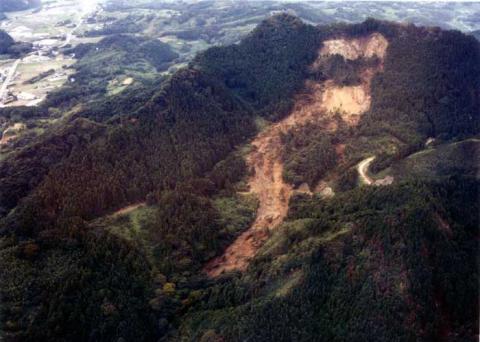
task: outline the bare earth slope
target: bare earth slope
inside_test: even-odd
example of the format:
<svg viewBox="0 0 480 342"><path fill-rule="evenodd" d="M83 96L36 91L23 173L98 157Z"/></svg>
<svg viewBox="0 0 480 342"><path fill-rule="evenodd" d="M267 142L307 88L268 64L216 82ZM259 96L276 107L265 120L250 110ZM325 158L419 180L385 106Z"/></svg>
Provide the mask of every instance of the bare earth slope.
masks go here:
<svg viewBox="0 0 480 342"><path fill-rule="evenodd" d="M356 125L361 115L370 108L370 82L374 74L380 70L376 68L365 70L361 76L362 84L353 86L338 86L331 80L321 83L306 81L304 94L298 95L292 112L282 120L274 124L261 133L252 141L253 149L246 158L247 164L254 172L249 181L250 191L258 197L259 206L256 218L251 227L237 238L225 251L223 255L212 260L205 266L205 272L212 277L218 276L225 272L237 270L242 271L246 269L250 260L269 236L269 230L274 229L282 223L287 214L289 200L292 194L292 186L284 182L282 176L283 171L281 135L291 129L305 124L310 121L321 123L325 130L336 131L336 123L333 117L334 112L339 111L343 120L352 126ZM312 68L317 68L321 59L333 54L339 54L348 59L353 59L375 56L383 60L388 44L387 40L381 35L376 33L368 36L356 39L338 39L326 41L319 53L318 62L313 63Z"/></svg>

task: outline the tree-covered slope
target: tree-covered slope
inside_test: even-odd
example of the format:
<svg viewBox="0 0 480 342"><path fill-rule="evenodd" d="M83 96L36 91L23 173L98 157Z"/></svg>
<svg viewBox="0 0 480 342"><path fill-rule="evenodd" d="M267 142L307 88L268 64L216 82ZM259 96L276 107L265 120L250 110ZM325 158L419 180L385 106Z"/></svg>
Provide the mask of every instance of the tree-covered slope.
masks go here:
<svg viewBox="0 0 480 342"><path fill-rule="evenodd" d="M32 44L28 43L19 42L15 42L11 36L5 31L0 29L0 55L6 55L12 58L16 58L26 53L30 52L32 48Z"/></svg>
<svg viewBox="0 0 480 342"><path fill-rule="evenodd" d="M472 34L476 39L477 37L477 40L480 40L480 30L476 30L478 31L473 31Z"/></svg>
<svg viewBox="0 0 480 342"><path fill-rule="evenodd" d="M14 41L13 39L9 34L2 30L0 30L0 54L6 54L14 43Z"/></svg>
<svg viewBox="0 0 480 342"><path fill-rule="evenodd" d="M180 331L180 336L193 341L212 335L222 336L226 341L308 341L313 338L319 341L347 341L351 340L392 341L418 340L433 341L474 341L478 330L478 269L476 263L477 255L478 217L470 214L478 211L478 182L464 179L454 179L441 183L410 182L391 187L353 190L326 202L317 199L299 198L294 200L289 219L283 227L275 232L247 273L213 287L200 299L196 310L189 314Z"/></svg>
<svg viewBox="0 0 480 342"><path fill-rule="evenodd" d="M6 340L74 340L105 341L208 340L309 341L315 336L320 340L403 340L472 339L478 325L476 252L478 188L475 163L463 163L461 168L446 168L438 178L428 180L428 167L419 181L400 177L393 186L378 188L358 187L350 172L365 155L379 154L376 170L411 170L401 162L431 137L446 143L478 134L480 69L479 44L474 38L458 33L370 20L362 24L313 27L285 14L268 18L239 44L205 50L188 66L165 80L159 73L174 56L164 44L130 36L111 36L96 44L77 47L76 81L50 96L41 108L30 113L69 112L50 130L8 157L0 165L1 299L2 333ZM357 82L348 74L357 68L345 60L327 69L311 70L323 41L336 38L364 37L374 32L384 35L389 44L382 72L372 79L372 104L353 128L339 120L338 130L328 133L313 124L284 137L283 159L291 165L291 182L313 184L330 172L339 179L335 197L327 201L318 196L293 197L286 223L273 234L245 273L210 280L201 270L205 262L219 253L252 223L256 200L245 195L245 180L249 175L244 159L250 139L269 121L287 116L308 82L321 82L334 74L346 82ZM142 79L138 84L112 95L111 81L128 77ZM466 159L454 157L472 149L453 148L451 161ZM337 144L345 147L342 157L331 153ZM330 69L334 66L347 68L343 73ZM385 141L394 142L394 148L388 151ZM152 75L139 78L139 70Z"/></svg>

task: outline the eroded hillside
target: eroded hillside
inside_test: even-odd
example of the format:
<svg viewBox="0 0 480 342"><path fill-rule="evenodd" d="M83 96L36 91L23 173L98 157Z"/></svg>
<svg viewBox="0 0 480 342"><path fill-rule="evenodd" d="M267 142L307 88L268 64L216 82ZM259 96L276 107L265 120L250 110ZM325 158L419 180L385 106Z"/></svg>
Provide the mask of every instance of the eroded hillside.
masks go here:
<svg viewBox="0 0 480 342"><path fill-rule="evenodd" d="M478 268L477 264L478 198L478 164L470 158L478 149L480 78L480 46L474 38L457 32L370 20L358 25L311 26L284 14L269 18L238 44L209 49L171 77L132 87L112 97L96 92L99 102L85 103L82 96L80 109L59 121L57 132L46 126L46 135L31 137L31 143L0 161L0 196L0 257L1 334L7 340L270 341L352 340L399 341L473 340L478 334ZM42 116L42 112L27 108L20 113L9 111L9 115ZM390 186L374 187L381 177L396 177ZM128 44L124 56L130 56L139 46ZM268 121L273 122L257 135L251 133ZM63 107L51 103L52 109L61 114ZM61 104L72 97L60 97Z"/></svg>
<svg viewBox="0 0 480 342"><path fill-rule="evenodd" d="M232 245L227 248L223 255L209 262L204 270L211 276L218 276L224 272L236 270L244 271L250 260L268 237L270 230L274 229L282 223L288 212L288 204L293 191L292 185L285 182L283 178L282 145L281 135L293 129L311 122L320 123L324 130L334 132L337 128L337 121L333 115L339 114L344 122L353 127L358 123L360 116L370 108L370 84L373 76L382 69L384 59L388 45L387 41L380 33L374 33L364 37L352 39L342 38L325 41L318 53L318 57L311 67L312 71L317 71L323 60L335 54L340 55L346 59L353 60L376 57L379 61L376 66L364 68L359 76L361 81L358 85L345 86L336 84L334 80L328 80L321 82L308 80L305 84L305 89L303 93L297 95L293 110L285 118L269 127L259 134L252 142L253 150L246 157L247 164L253 173L249 180L250 192L256 195L259 200L259 207L255 221L250 228L239 236Z"/></svg>

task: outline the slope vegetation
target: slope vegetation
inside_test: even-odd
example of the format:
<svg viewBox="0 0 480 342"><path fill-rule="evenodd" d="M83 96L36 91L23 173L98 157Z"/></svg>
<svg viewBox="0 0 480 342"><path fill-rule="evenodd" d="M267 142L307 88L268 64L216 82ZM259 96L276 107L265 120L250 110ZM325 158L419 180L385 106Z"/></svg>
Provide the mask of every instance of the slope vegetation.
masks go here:
<svg viewBox="0 0 480 342"><path fill-rule="evenodd" d="M415 340L470 339L478 333L478 270L475 263L478 198L475 164L466 162L459 169L450 166L473 148L470 144L452 145L448 166L429 180L429 163L441 165L436 158L416 159L428 138L434 138L441 146L479 134L480 46L473 37L454 32L368 20L358 25L311 26L285 14L268 18L238 45L212 48L198 55L189 66L165 80L153 66L158 60L138 47L149 43L134 37L119 42L116 37L86 48L78 68L106 73L88 83L88 78L46 100L50 108L12 110L1 113L30 116L73 109L44 133L1 161L0 184L10 192L1 194L0 245L2 339L9 340L81 340L104 341L211 340L306 341L315 336L323 340ZM109 72L108 55L124 62L148 63L151 79L113 96L107 94ZM357 187L357 164L371 156L377 156L368 169L373 180L384 171L400 181L385 187ZM411 180L407 155L427 165L418 172L427 177ZM112 216L118 210L144 201L148 205ZM319 184L330 187L329 196L313 194ZM273 122L258 133L255 119Z"/></svg>
<svg viewBox="0 0 480 342"><path fill-rule="evenodd" d="M281 224L288 212L288 204L293 190L291 185L286 183L283 178L284 169L282 157L282 135L295 128L314 122L322 122L326 129L335 130L335 121L331 119L334 112L339 111L342 120L353 126L359 122L357 118L370 108L370 83L373 76L380 68L387 49L388 43L381 34L372 34L364 38L358 39L336 39L324 41L317 60L312 65L313 72L317 71L323 60L335 54L351 60L366 57L370 58L375 57L380 59L376 68L367 68L362 71L361 84L357 86L336 86L333 80L328 80L321 82L306 82L304 93L297 95L293 110L283 119L269 127L258 135L252 142L253 150L246 158L247 164L253 171L253 175L249 181L250 192L254 193L260 201L256 219L251 228L238 237L236 241L226 249L224 255L212 260L206 267L206 272L211 276L217 276L226 271L239 270L245 270L250 260L268 237L268 232Z"/></svg>

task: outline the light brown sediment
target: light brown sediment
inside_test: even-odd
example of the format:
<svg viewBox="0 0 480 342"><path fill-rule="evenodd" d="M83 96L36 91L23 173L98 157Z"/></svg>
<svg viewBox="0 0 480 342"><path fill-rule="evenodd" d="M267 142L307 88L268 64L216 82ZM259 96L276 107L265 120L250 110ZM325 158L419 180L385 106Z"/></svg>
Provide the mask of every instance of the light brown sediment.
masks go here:
<svg viewBox="0 0 480 342"><path fill-rule="evenodd" d="M255 220L249 229L244 232L226 249L222 255L213 259L205 266L204 271L211 277L217 277L223 273L236 270L244 271L253 257L269 236L269 232L282 223L288 212L288 204L294 188L284 181L282 175L283 171L282 152L283 148L281 136L294 128L313 122L326 131L334 132L337 128L337 122L334 114L339 114L344 122L351 126L355 126L358 122L361 115L370 108L370 83L373 76L381 67L381 62L379 67L371 70L365 70L361 75L361 84L353 86L338 86L331 79L323 82L306 81L304 91L295 97L295 103L292 110L288 116L259 133L251 143L253 149L246 157L247 166L253 171L249 181L250 192L256 195L259 201L259 206ZM312 68L318 67L320 60L326 56L336 53L342 54L346 59L352 59L376 56L383 60L388 43L380 34L373 34L366 37L355 39L341 39L326 41L319 51L319 60L313 63ZM338 149L339 153L343 153L344 146Z"/></svg>

